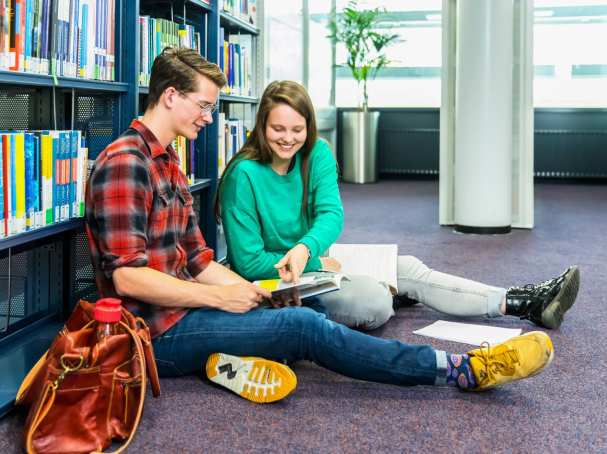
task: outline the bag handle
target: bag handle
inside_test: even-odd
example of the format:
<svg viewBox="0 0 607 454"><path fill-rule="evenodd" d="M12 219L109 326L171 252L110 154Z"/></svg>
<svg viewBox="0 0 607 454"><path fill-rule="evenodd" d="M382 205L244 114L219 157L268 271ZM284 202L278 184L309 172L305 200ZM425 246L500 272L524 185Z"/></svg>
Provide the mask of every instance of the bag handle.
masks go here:
<svg viewBox="0 0 607 454"><path fill-rule="evenodd" d="M141 385L139 404L134 423L128 438L117 450L113 451L108 454L120 454L126 449L133 439L139 424L142 416L146 390L146 386L147 381L146 376L147 371L146 368L146 360L144 351L141 340L137 333L126 324L120 320L120 324L126 329L133 339L135 344L140 365L142 386ZM94 451L90 454L103 454L103 452L98 451Z"/></svg>
<svg viewBox="0 0 607 454"><path fill-rule="evenodd" d="M33 435L39 425L44 419L52 406L54 402L56 394L56 389L52 383L48 382L45 385L44 389L38 409L34 417L26 438L26 449L27 453L34 453L33 444Z"/></svg>
<svg viewBox="0 0 607 454"><path fill-rule="evenodd" d="M18 391L16 395L15 402L16 405L20 405L31 385L34 380L38 375L45 363L48 352L47 350L28 373L22 382Z"/></svg>
<svg viewBox="0 0 607 454"><path fill-rule="evenodd" d="M141 339L144 352L148 376L151 385L153 397L159 397L161 392L158 372L154 353L151 338L148 327L143 319L139 317L135 317L135 322L140 339Z"/></svg>
<svg viewBox="0 0 607 454"><path fill-rule="evenodd" d="M137 333L126 324L120 320L120 325L128 332L134 341L140 365L142 387L141 385L139 404L133 426L128 438L118 449L107 454L119 454L123 452L132 441L141 419L144 403L146 391L146 362L145 355L141 340ZM34 453L33 444L33 435L40 424L48 414L54 402L56 395L56 390L59 384L59 379L54 382L46 382L38 409L33 418L32 423L26 437L26 449L28 453ZM94 451L90 454L105 454L100 451ZM68 373L72 370L64 369L64 374ZM40 361L45 358L46 354L44 354Z"/></svg>

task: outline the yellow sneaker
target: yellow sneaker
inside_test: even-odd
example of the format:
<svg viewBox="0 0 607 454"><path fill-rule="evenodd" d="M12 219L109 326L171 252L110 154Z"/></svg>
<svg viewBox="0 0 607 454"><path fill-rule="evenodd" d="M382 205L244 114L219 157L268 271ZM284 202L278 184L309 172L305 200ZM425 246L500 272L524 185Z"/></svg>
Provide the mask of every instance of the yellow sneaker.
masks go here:
<svg viewBox="0 0 607 454"><path fill-rule="evenodd" d="M492 347L484 343L481 348L469 351L471 367L477 383L477 387L471 390L476 391L484 390L535 375L542 371L553 360L554 350L550 337L543 332L535 331L514 338Z"/></svg>
<svg viewBox="0 0 607 454"><path fill-rule="evenodd" d="M244 398L257 403L268 403L283 399L296 388L297 379L295 374L287 365L257 357L242 357L229 355L221 353L215 353L209 356L206 365L206 374L210 380L230 390Z"/></svg>

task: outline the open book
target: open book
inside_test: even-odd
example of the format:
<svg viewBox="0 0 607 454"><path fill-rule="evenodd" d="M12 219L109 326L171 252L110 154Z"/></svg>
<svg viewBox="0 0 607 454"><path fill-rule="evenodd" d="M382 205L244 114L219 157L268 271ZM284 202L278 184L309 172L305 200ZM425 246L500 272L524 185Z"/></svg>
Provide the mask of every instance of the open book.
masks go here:
<svg viewBox="0 0 607 454"><path fill-rule="evenodd" d="M279 296L282 292L290 292L293 287L297 288L301 299L341 289L341 282L344 277L342 274L330 273L318 275L312 276L304 274L300 277L300 281L297 284L284 282L280 279L271 279L254 281L253 283L272 292L273 297Z"/></svg>
<svg viewBox="0 0 607 454"><path fill-rule="evenodd" d="M397 294L397 266L398 246L395 244L334 244L329 248L328 255L334 258L340 262L342 266L341 272L345 275L365 275L373 277L379 281L386 282L391 288L393 294Z"/></svg>

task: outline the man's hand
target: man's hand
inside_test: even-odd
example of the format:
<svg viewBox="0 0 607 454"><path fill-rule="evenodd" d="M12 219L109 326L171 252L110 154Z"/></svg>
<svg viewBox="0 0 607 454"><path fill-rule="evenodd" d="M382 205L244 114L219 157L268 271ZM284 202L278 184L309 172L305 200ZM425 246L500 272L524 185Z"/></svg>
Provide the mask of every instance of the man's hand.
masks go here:
<svg viewBox="0 0 607 454"><path fill-rule="evenodd" d="M329 257L320 257L321 264L322 266L322 270L335 272L337 273L341 271L341 263L337 260L335 258Z"/></svg>
<svg viewBox="0 0 607 454"><path fill-rule="evenodd" d="M305 268L309 257L309 251L306 245L300 243L295 246L286 253L274 266L278 270L280 278L285 282L291 282L298 283L299 279Z"/></svg>
<svg viewBox="0 0 607 454"><path fill-rule="evenodd" d="M247 283L236 284L224 286L219 286L218 289L221 301L217 308L226 312L239 313L245 313L257 307L264 298L271 299L271 292L267 290L247 282Z"/></svg>
<svg viewBox="0 0 607 454"><path fill-rule="evenodd" d="M301 306L301 300L299 291L297 288L293 288L286 291L281 291L278 296L270 298L270 302L274 308L277 308L293 306Z"/></svg>

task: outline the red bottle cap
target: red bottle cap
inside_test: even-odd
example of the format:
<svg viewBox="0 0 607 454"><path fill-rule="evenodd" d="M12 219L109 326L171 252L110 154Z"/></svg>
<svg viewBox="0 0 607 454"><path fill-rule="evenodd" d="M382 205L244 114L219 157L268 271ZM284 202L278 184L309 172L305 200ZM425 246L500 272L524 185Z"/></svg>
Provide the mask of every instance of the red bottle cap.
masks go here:
<svg viewBox="0 0 607 454"><path fill-rule="evenodd" d="M121 300L116 298L104 298L97 301L95 305L94 312L94 319L99 322L108 323L115 323L121 321Z"/></svg>

